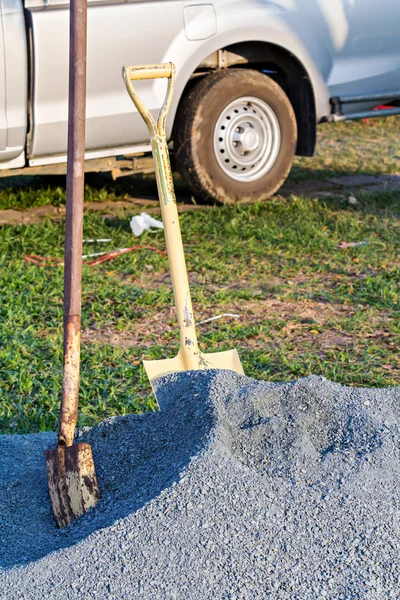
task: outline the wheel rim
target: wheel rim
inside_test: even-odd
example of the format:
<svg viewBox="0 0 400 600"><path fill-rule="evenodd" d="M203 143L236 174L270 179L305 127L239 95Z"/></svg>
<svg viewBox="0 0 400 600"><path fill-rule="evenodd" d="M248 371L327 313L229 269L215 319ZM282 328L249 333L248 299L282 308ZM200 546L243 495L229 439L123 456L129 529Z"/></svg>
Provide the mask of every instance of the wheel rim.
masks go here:
<svg viewBox="0 0 400 600"><path fill-rule="evenodd" d="M281 143L281 133L279 123L275 113L267 103L255 97L241 97L230 103L223 111L217 121L214 131L214 150L219 165L225 174L235 180L243 182L250 182L261 178L272 168L278 155Z"/></svg>

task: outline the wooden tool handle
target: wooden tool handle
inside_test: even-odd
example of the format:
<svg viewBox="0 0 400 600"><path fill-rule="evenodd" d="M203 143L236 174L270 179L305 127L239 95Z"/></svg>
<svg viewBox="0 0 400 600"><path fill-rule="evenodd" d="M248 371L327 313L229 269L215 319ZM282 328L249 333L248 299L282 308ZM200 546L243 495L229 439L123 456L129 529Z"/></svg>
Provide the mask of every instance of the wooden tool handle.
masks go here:
<svg viewBox="0 0 400 600"><path fill-rule="evenodd" d="M124 67L127 77L131 80L158 79L156 78L171 78L173 71L173 63L164 63L162 64L144 65Z"/></svg>
<svg viewBox="0 0 400 600"><path fill-rule="evenodd" d="M172 63L161 65L147 65L135 67L124 67L123 75L127 90L138 111L142 116L149 130L152 150L155 166L155 171L166 241L168 257L180 331L180 353L185 369L199 369L199 352L186 266L175 196L167 142L165 124L174 89L175 67ZM160 77L168 78L168 84L165 98L156 123L153 117L140 98L133 87L132 80L137 79L146 79Z"/></svg>
<svg viewBox="0 0 400 600"><path fill-rule="evenodd" d="M166 64L130 66L123 67L122 72L123 78L128 92L136 108L143 118L149 130L150 138L158 136L165 136L166 124L166 119L171 103L174 89L175 77L175 67L173 63L164 63ZM156 122L148 108L146 107L134 88L132 82L134 80L144 80L160 78L168 78L168 83L165 98L161 108Z"/></svg>

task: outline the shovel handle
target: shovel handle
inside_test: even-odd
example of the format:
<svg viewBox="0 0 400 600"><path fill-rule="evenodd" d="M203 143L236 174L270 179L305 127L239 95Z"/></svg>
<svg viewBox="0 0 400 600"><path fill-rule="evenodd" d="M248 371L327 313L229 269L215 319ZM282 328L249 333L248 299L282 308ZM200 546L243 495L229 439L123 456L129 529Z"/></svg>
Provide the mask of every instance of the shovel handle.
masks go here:
<svg viewBox="0 0 400 600"><path fill-rule="evenodd" d="M63 377L60 421L58 438L59 444L69 446L73 444L74 434L78 413L79 374L80 366L80 326L81 304L83 212L84 188L85 130L86 98L86 57L87 35L87 0L71 0L70 19L69 89L68 114L68 139L65 246L64 273L64 332Z"/></svg>
<svg viewBox="0 0 400 600"><path fill-rule="evenodd" d="M150 134L150 138L154 138L158 136L165 138L166 134L166 119L171 103L174 89L175 79L175 67L173 63L166 63L162 64L133 66L127 66L123 67L122 72L123 77L128 93L136 108L144 120L148 128ZM164 78L168 79L168 83L165 98L156 121L146 107L134 88L132 82L134 80L143 80L156 79L158 78Z"/></svg>
<svg viewBox="0 0 400 600"><path fill-rule="evenodd" d="M126 72L126 76L131 80L141 80L163 78L171 78L173 71L174 67L172 63L163 63L161 64L146 65L132 66L124 67Z"/></svg>
<svg viewBox="0 0 400 600"><path fill-rule="evenodd" d="M179 361L186 370L200 368L200 357L193 314L189 285L174 189L165 129L165 123L173 92L175 75L175 66L171 63L162 65L145 65L141 67L124 67L123 75L127 90L134 104L146 123L150 133L150 140L155 166L155 171L169 262L173 289L180 331L180 340ZM157 76L169 79L165 99L156 122L139 97L133 87L132 80L139 79L152 79Z"/></svg>

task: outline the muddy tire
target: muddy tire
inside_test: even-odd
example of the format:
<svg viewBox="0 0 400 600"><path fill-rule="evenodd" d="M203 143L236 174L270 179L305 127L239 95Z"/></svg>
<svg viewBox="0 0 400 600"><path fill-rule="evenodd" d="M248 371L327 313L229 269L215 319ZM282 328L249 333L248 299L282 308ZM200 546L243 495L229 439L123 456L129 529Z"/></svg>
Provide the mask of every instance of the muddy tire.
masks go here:
<svg viewBox="0 0 400 600"><path fill-rule="evenodd" d="M174 152L177 167L194 196L207 201L213 200L225 204L248 202L268 198L281 187L288 175L293 161L297 140L296 118L291 104L281 87L270 78L258 71L242 69L228 69L208 75L194 85L181 102L175 119L174 130Z"/></svg>

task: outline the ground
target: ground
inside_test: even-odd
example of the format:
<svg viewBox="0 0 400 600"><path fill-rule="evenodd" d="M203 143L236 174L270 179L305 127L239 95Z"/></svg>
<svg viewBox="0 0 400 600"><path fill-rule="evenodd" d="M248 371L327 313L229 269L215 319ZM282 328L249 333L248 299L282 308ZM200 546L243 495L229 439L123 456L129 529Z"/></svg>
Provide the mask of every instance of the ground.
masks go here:
<svg viewBox="0 0 400 600"><path fill-rule="evenodd" d="M354 386L382 387L399 384L400 360L395 352L399 344L400 150L399 117L320 127L317 157L296 159L291 175L281 192L267 202L235 207L198 206L177 177L182 229L201 347L206 350L237 348L247 375L260 379L286 381L310 374L320 374L333 381ZM65 187L62 178L0 180L0 287L0 397L0 432L31 432L56 428L61 385L62 343L62 267L40 267L25 260L24 255L63 257ZM79 425L94 424L105 417L155 409L155 403L140 360L175 356L178 337L166 257L144 248L94 267L83 267L83 310L82 376ZM110 245L85 243L85 253L145 244L164 250L164 232L146 233L138 241L128 228L131 216L144 210L158 216L154 178L125 178L114 182L105 175L89 175L86 187L85 238L112 238ZM209 318L227 313L235 315L204 323Z"/></svg>

